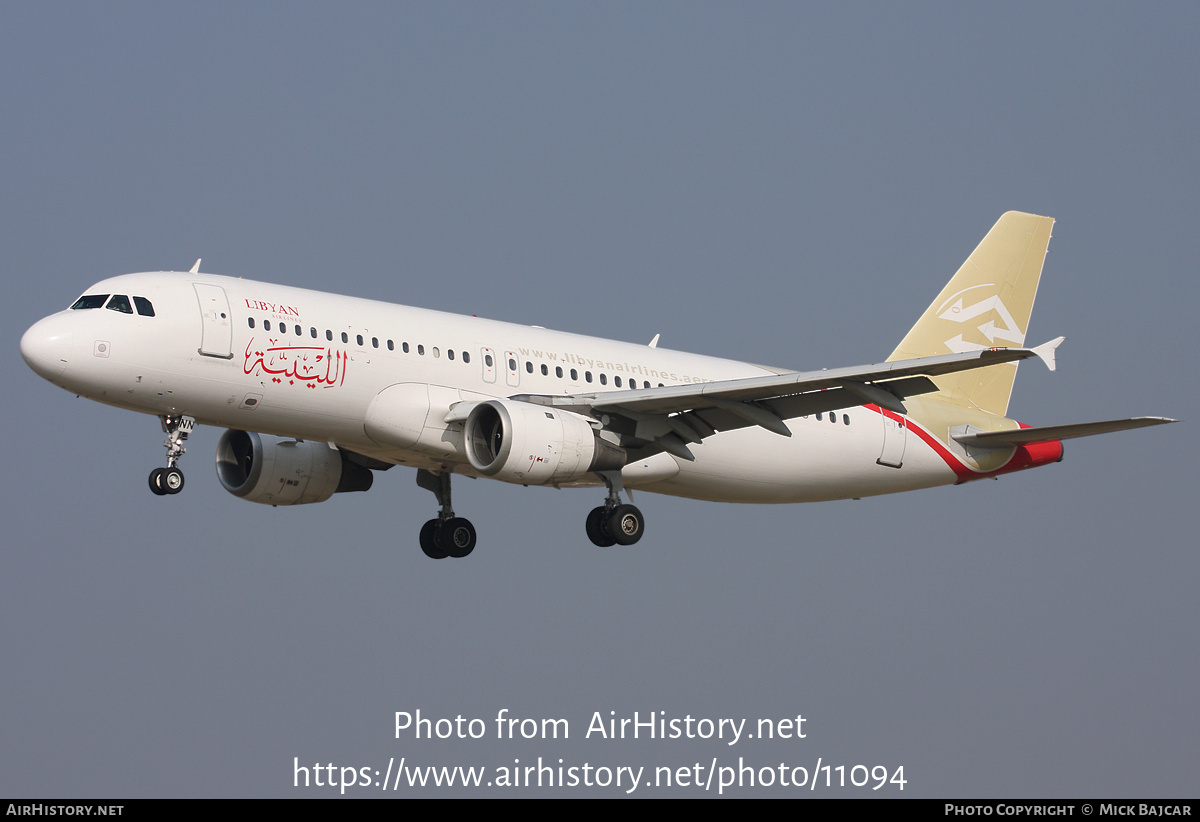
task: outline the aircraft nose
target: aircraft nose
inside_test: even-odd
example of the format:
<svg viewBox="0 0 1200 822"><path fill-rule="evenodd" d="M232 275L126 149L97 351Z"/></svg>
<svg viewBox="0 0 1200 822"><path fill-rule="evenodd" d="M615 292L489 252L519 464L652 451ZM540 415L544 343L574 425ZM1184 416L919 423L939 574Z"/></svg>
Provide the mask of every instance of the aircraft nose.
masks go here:
<svg viewBox="0 0 1200 822"><path fill-rule="evenodd" d="M20 347L23 357L32 370L47 380L53 381L61 375L67 366L71 350L72 334L70 318L62 314L56 314L41 320L29 328L21 338Z"/></svg>

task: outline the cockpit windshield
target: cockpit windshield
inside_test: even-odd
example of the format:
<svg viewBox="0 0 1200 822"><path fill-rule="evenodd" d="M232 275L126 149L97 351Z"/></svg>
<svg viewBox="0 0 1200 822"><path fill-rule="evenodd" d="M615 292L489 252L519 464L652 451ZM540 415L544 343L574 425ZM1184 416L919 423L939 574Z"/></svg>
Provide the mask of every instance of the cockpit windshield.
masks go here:
<svg viewBox="0 0 1200 822"><path fill-rule="evenodd" d="M112 296L106 306L108 309L127 314L132 314L133 310L127 295L121 295L117 294Z"/></svg>
<svg viewBox="0 0 1200 822"><path fill-rule="evenodd" d="M140 296L132 296L132 304L129 295L120 295L99 294L82 296L71 306L71 310L90 309L104 307L125 314L134 314L134 306L138 315L149 317L155 317L155 311L150 300Z"/></svg>
<svg viewBox="0 0 1200 822"><path fill-rule="evenodd" d="M103 306L109 295L105 294L102 295L85 295L78 299L71 307L73 310L99 308Z"/></svg>

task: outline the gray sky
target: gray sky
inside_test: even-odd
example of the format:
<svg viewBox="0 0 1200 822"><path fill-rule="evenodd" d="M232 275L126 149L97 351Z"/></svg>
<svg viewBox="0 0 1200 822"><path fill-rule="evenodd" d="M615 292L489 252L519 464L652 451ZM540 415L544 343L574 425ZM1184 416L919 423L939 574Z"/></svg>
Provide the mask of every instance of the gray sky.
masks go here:
<svg viewBox="0 0 1200 822"><path fill-rule="evenodd" d="M385 769L388 761L490 767L564 759L564 766L815 765L905 766L905 796L1194 796L1199 752L1197 554L1195 333L1200 9L1194 4L590 4L5 4L0 7L0 269L9 291L2 451L3 571L0 576L0 796L327 796L293 788L293 761ZM458 479L454 506L480 529L470 560L430 562L417 549L416 531L437 507L405 468L377 476L373 491L291 509L249 505L222 491L210 467L219 430L201 429L188 443L186 492L160 500L146 490L146 473L163 460L158 421L72 397L29 372L17 350L22 331L102 278L132 271L189 268L198 256L209 271L641 342L798 368L861 364L884 358L1001 213L1014 208L1058 219L1028 340L1066 335L1057 373L1022 367L1009 414L1034 425L1161 413L1184 424L1067 443L1064 463L999 480L863 501L775 507L701 503L639 493L648 533L636 549L594 549L582 525L602 491L532 489ZM585 740L593 712L621 717L806 718L804 740ZM486 740L394 739L395 711L487 720ZM570 740L496 741L492 719L505 707L513 717L567 718ZM641 789L637 795L704 796L699 788ZM566 795L620 796L620 788L577 788Z"/></svg>

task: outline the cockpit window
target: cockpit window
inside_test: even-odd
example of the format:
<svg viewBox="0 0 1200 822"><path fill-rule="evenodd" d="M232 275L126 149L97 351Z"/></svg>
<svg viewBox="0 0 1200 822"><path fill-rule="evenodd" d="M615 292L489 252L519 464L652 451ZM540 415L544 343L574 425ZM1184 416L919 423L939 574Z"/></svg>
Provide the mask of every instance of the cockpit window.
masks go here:
<svg viewBox="0 0 1200 822"><path fill-rule="evenodd" d="M128 314L132 314L133 310L127 295L113 295L107 304L106 308Z"/></svg>
<svg viewBox="0 0 1200 822"><path fill-rule="evenodd" d="M150 301L144 297L134 296L133 301L137 309L137 313L142 316L154 317L155 313L152 305Z"/></svg>
<svg viewBox="0 0 1200 822"><path fill-rule="evenodd" d="M105 294L102 295L85 295L78 299L71 307L72 310L99 308L103 306L109 295Z"/></svg>

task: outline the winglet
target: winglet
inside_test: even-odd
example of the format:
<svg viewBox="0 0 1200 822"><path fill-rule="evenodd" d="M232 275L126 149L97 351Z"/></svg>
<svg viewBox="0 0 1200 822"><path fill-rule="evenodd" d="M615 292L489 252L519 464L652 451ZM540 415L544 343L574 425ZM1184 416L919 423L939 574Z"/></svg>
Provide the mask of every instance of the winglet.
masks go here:
<svg viewBox="0 0 1200 822"><path fill-rule="evenodd" d="M195 274L199 273L199 269L201 262L201 258L198 258L196 262L188 273Z"/></svg>
<svg viewBox="0 0 1200 822"><path fill-rule="evenodd" d="M1051 372L1056 371L1055 351L1060 344L1065 340L1065 337L1061 336L1039 346L1032 348L1032 352L1045 363Z"/></svg>

